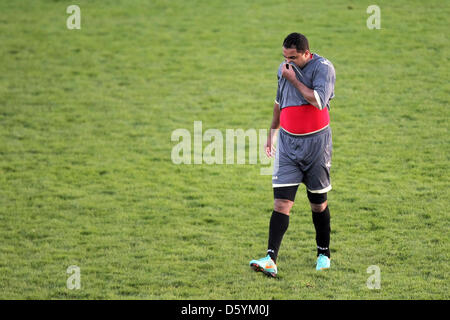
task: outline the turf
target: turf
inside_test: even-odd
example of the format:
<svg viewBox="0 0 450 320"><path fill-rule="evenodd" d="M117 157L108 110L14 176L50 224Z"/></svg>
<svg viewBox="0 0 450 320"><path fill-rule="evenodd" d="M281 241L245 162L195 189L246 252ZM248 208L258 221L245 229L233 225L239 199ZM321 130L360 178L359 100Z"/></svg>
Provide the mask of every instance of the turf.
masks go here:
<svg viewBox="0 0 450 320"><path fill-rule="evenodd" d="M81 9L81 30L66 29L68 1L18 1L0 2L0 299L449 299L449 121L449 47L448 30L450 6L443 1L376 1L381 9L381 30L369 30L366 26L368 1L303 2L297 1L76 1ZM276 70L282 59L281 45L284 37L295 30L308 36L312 50L334 62L337 80L331 111L333 139L332 191L328 194L332 221L332 269L316 273L314 229L304 187L300 188L278 259L279 277L272 280L250 270L248 261L264 256L273 197L270 176L259 174L263 164L173 164L171 133L181 127L193 132L194 121L202 121L203 130L218 129L225 135L226 129L268 129L276 90ZM68 290L66 269L73 264L81 268L81 290ZM370 265L381 268L381 290L369 290L366 285Z"/></svg>

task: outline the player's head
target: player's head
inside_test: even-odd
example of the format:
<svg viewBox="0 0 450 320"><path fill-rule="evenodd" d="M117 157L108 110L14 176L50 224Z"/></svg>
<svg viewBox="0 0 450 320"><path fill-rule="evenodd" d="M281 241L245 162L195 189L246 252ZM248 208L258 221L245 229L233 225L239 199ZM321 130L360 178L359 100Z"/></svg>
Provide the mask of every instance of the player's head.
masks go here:
<svg viewBox="0 0 450 320"><path fill-rule="evenodd" d="M299 67L303 67L309 60L311 54L309 48L309 43L306 37L299 33L291 33L284 39L283 44L283 55L287 63L292 62L299 66Z"/></svg>

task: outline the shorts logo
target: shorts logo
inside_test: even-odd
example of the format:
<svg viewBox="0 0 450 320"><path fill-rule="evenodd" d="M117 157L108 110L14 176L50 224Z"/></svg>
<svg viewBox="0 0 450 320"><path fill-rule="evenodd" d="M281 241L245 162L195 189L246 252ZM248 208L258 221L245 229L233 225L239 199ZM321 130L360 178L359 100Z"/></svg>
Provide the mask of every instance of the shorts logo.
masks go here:
<svg viewBox="0 0 450 320"><path fill-rule="evenodd" d="M329 160L326 164L326 167L329 168L331 167L331 163Z"/></svg>
<svg viewBox="0 0 450 320"><path fill-rule="evenodd" d="M279 178L277 176L273 176L272 179L275 180Z"/></svg>

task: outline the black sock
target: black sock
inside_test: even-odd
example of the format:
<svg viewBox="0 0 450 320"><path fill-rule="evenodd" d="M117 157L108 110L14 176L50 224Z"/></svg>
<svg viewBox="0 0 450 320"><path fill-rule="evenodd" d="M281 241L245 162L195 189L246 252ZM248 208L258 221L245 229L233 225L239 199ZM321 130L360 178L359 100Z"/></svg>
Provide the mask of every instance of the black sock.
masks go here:
<svg viewBox="0 0 450 320"><path fill-rule="evenodd" d="M288 228L289 222L289 215L284 214L276 211L273 211L270 221L269 230L269 234L268 247L267 254L276 262L278 251L280 247L282 239L285 233Z"/></svg>
<svg viewBox="0 0 450 320"><path fill-rule="evenodd" d="M328 206L323 212L312 212L312 217L316 232L317 256L320 254L323 254L330 258L330 251L329 247L330 241L330 234L331 230L330 225L330 214Z"/></svg>

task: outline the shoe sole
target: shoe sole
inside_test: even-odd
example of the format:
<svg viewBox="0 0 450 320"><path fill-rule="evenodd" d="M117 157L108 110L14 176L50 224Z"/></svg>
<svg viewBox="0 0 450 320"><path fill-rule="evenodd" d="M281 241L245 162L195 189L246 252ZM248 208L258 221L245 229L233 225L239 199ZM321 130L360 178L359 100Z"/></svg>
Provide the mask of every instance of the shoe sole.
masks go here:
<svg viewBox="0 0 450 320"><path fill-rule="evenodd" d="M327 270L331 268L329 267L323 267L325 268L316 269L316 271L318 271Z"/></svg>
<svg viewBox="0 0 450 320"><path fill-rule="evenodd" d="M256 272L261 272L267 276L274 278L276 278L276 273L266 271L266 270L257 264L254 263L249 266Z"/></svg>

